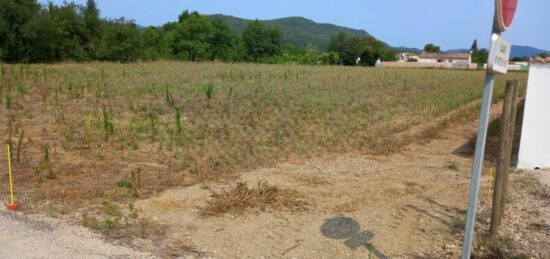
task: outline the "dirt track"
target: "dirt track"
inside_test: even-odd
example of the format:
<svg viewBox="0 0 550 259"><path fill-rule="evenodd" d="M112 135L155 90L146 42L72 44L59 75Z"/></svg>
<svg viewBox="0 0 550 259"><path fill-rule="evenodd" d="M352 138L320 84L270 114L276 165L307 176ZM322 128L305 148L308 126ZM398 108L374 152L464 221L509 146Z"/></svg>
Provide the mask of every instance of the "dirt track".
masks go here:
<svg viewBox="0 0 550 259"><path fill-rule="evenodd" d="M9 212L2 208L0 211L0 258L115 258L152 258L152 256L147 254L141 253L128 248L107 243L98 235L91 232L83 227L70 225L60 220L43 217L33 216L26 216L19 213Z"/></svg>

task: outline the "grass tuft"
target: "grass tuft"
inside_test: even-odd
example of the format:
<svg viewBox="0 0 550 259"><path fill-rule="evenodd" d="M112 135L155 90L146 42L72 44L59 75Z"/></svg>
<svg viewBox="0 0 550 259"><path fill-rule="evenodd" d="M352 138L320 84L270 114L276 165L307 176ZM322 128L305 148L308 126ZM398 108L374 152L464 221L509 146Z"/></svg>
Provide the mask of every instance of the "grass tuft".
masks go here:
<svg viewBox="0 0 550 259"><path fill-rule="evenodd" d="M204 88L205 93L208 100L211 100L213 98L214 90L214 85L210 83L209 83L205 85Z"/></svg>

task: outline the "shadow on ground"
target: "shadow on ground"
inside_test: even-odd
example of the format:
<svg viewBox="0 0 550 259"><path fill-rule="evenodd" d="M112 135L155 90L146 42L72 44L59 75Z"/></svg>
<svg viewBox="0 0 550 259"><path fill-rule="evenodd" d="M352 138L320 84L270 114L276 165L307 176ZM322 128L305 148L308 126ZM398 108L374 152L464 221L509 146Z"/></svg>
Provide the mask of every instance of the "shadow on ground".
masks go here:
<svg viewBox="0 0 550 259"><path fill-rule="evenodd" d="M355 220L351 218L345 217L336 217L325 220L325 223L321 227L321 231L324 236L331 239L340 240L345 240L344 243L349 248L354 250L363 247L367 248L372 254L379 258L389 258L378 250L371 244L368 242L373 239L374 235L373 233L367 230L361 231L361 227L359 223Z"/></svg>
<svg viewBox="0 0 550 259"><path fill-rule="evenodd" d="M500 136L500 125L501 121L500 117L490 122L487 139L486 145L485 158L486 161L496 162L498 156ZM521 133L523 122L523 116L525 101L525 99L518 101L518 105L516 123L514 131L514 140L512 150L512 155L511 162L512 166L517 165L520 141L521 141ZM475 134L469 141L465 143L455 150L453 152L454 155L465 157L473 157L474 155L476 140L477 136Z"/></svg>

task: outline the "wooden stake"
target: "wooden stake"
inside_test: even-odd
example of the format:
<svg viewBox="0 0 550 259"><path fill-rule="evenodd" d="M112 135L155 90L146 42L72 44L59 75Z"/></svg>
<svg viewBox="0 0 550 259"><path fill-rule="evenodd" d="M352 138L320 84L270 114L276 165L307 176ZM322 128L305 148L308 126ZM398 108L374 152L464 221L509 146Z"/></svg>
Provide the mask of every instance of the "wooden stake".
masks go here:
<svg viewBox="0 0 550 259"><path fill-rule="evenodd" d="M500 210L501 208L500 214L504 215L507 194L509 175L509 169L511 166L512 148L513 150L514 138L515 134L517 113L517 109L519 94L519 81L514 79L513 84L512 101L512 105L510 115L510 121L507 139L507 149L505 155L506 155L505 160L505 168L502 186L502 194L501 203Z"/></svg>
<svg viewBox="0 0 550 259"><path fill-rule="evenodd" d="M134 194L138 197L140 197L141 179L141 169L139 166L136 171L131 171L132 183L132 188L134 192Z"/></svg>
<svg viewBox="0 0 550 259"><path fill-rule="evenodd" d="M503 111L501 117L501 128L499 150L495 179L495 182L493 196L493 203L490 230L491 235L496 235L501 222L503 209L502 208L504 198L503 194L503 187L506 181L504 178L508 176L507 171L509 168L509 161L507 153L510 149L508 145L512 142L509 139L511 128L511 115L513 102L514 82L510 80L506 83Z"/></svg>

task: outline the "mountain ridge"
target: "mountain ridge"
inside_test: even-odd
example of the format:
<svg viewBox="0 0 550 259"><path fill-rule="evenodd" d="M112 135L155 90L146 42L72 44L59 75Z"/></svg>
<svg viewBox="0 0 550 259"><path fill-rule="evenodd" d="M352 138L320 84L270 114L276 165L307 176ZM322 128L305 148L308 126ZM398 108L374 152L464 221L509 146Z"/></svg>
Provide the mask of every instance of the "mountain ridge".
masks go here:
<svg viewBox="0 0 550 259"><path fill-rule="evenodd" d="M330 42L330 37L336 35L342 31L353 37L366 37L371 36L365 29L355 29L330 23L319 23L313 20L299 16L291 16L282 18L259 20L265 25L270 26L279 27L283 33L283 43L288 43L298 47L304 47L308 45L312 45L321 51L326 51ZM205 15L210 19L214 19L219 18L225 21L231 29L240 35L245 30L248 24L254 20L229 15L219 14ZM534 56L544 52L550 54L550 50L544 50L530 46L518 45L512 45L511 58L530 56ZM422 49L412 47L401 46L397 47L390 47L397 52L422 52ZM470 51L464 47L463 49L451 49L444 51L449 53L464 52ZM145 27L137 25L140 29Z"/></svg>
<svg viewBox="0 0 550 259"><path fill-rule="evenodd" d="M330 42L330 37L337 34L342 31L346 32L349 36L358 37L367 37L371 35L368 32L362 29L354 29L336 25L329 23L318 23L312 20L298 16L266 20L258 20L265 25L270 26L279 27L283 33L283 42L292 44L298 47L304 47L309 44L315 46L319 50L323 51L327 49ZM233 16L220 14L206 15L210 19L220 18L226 22L228 26L240 34L245 30L248 23L255 20L241 18Z"/></svg>

